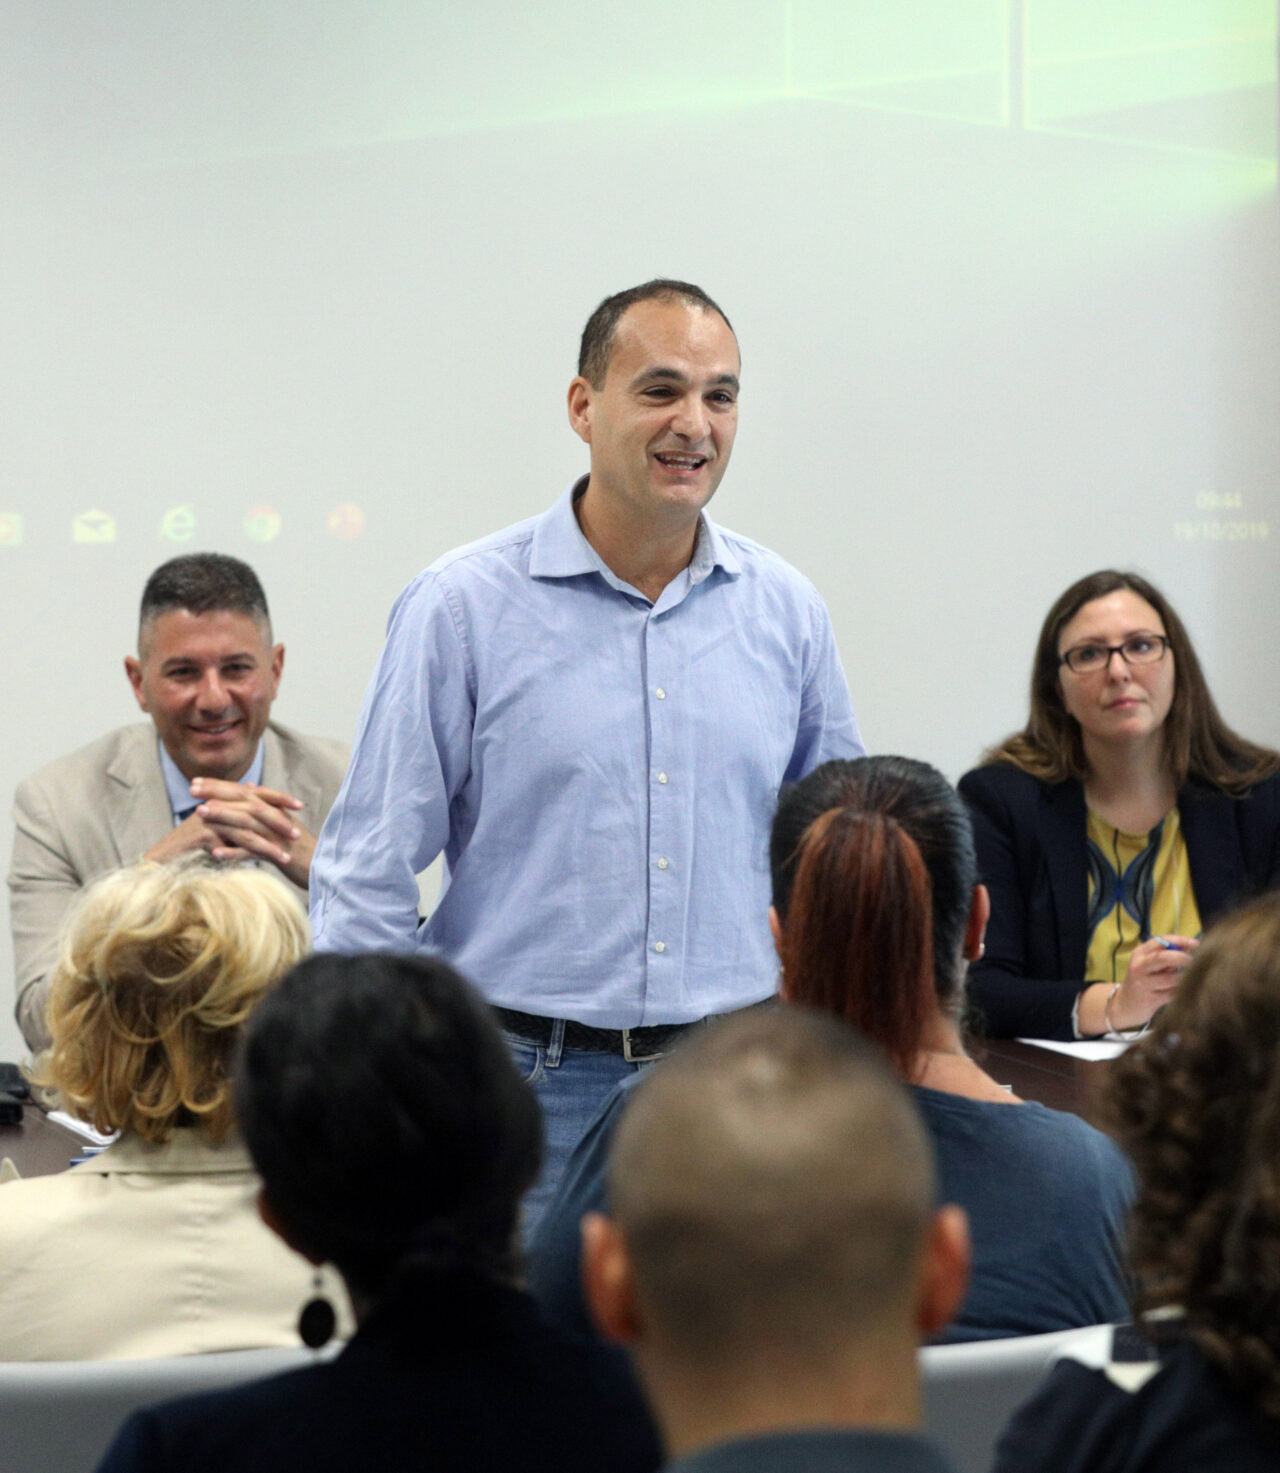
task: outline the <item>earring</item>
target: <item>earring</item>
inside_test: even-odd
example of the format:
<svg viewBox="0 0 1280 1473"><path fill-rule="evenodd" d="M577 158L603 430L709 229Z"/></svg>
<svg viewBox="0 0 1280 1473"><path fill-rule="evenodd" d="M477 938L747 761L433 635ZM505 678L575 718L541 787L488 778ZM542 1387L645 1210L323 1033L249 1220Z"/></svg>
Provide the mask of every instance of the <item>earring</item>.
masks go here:
<svg viewBox="0 0 1280 1473"><path fill-rule="evenodd" d="M298 1334L304 1345L313 1350L319 1350L332 1338L336 1327L336 1316L332 1303L324 1296L322 1275L317 1268L313 1277L313 1295L303 1306L298 1319Z"/></svg>

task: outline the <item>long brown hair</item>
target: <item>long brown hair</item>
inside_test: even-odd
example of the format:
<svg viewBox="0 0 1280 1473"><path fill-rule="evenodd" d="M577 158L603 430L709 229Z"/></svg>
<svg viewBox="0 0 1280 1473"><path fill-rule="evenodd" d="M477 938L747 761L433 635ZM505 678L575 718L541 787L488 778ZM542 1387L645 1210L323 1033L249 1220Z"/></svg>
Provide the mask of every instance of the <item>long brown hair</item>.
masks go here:
<svg viewBox="0 0 1280 1473"><path fill-rule="evenodd" d="M1280 1113L1280 894L1270 893L1219 921L1206 935L1169 1005L1157 1015L1148 1034L1114 1065L1109 1084L1109 1109L1116 1135L1138 1168L1139 1190L1131 1221L1131 1258L1138 1285L1134 1314L1179 1307L1187 1335L1245 1399L1274 1421L1280 1421ZM1155 1317L1144 1326L1157 1338L1178 1323Z"/></svg>
<svg viewBox="0 0 1280 1473"><path fill-rule="evenodd" d="M1280 753L1254 744L1230 729L1217 710L1185 626L1158 588L1136 573L1107 569L1095 572L1071 585L1053 604L1042 626L1036 647L1031 680L1029 719L1025 727L985 753L982 763L1013 765L1046 782L1083 781L1088 771L1079 724L1067 711L1061 695L1059 641L1064 628L1086 604L1117 591L1130 590L1149 603L1161 619L1174 662L1174 696L1164 727L1166 764L1179 789L1191 775L1237 797L1280 769Z"/></svg>
<svg viewBox="0 0 1280 1473"><path fill-rule="evenodd" d="M926 1023L935 1006L959 1014L964 994L959 957L977 875L971 830L966 810L945 778L928 764L901 757L884 756L826 763L781 795L771 838L774 904L782 924L781 953L788 997L844 1018L880 1045L903 1077L911 1078Z"/></svg>

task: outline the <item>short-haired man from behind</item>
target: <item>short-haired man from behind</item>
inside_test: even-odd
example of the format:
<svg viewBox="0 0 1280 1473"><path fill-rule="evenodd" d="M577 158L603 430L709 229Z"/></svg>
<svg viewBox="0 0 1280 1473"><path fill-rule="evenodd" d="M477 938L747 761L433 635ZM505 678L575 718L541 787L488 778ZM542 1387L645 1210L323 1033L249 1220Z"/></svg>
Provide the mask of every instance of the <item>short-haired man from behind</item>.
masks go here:
<svg viewBox="0 0 1280 1473"><path fill-rule="evenodd" d="M960 1208L934 1209L934 1176L927 1138L907 1096L866 1044L844 1025L797 1007L738 1016L682 1046L637 1087L614 1139L609 1174L611 1217L590 1213L584 1220L584 1281L593 1312L604 1334L629 1346L672 1455L671 1473L944 1473L949 1464L935 1446L918 1434L917 1345L948 1323L965 1289L968 1260L967 1228Z"/></svg>
<svg viewBox="0 0 1280 1473"><path fill-rule="evenodd" d="M201 848L220 860L252 860L276 867L306 898L314 839L342 783L348 750L339 742L304 735L269 721L283 670L285 646L274 642L265 594L254 570L234 557L203 552L173 558L152 573L142 595L137 654L125 657L125 669L136 699L151 721L122 727L37 771L19 785L14 799L15 831L10 880L18 1022L33 1051L48 1043L43 1015L58 936L64 916L81 889L99 874L143 857L161 863Z"/></svg>

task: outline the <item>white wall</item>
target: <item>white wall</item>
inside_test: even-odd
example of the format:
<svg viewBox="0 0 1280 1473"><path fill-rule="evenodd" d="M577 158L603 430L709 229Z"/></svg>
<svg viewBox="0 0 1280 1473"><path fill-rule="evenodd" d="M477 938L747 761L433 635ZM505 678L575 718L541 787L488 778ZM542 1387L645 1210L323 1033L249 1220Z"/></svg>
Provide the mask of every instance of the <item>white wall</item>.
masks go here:
<svg viewBox="0 0 1280 1473"><path fill-rule="evenodd" d="M788 555L826 594L869 745L929 757L955 777L1020 718L1035 628L1063 585L1099 565L1138 565L1158 580L1190 622L1226 715L1255 738L1278 744L1275 549L1280 363L1275 175L1275 11L1269 0L1184 0L1179 4L899 0L895 6L827 0L698 0L659 12L613 0L594 6L320 0L6 0L0 12L0 514L23 515L22 543L0 547L0 626L7 690L0 786L134 714L122 672L144 576L173 552L211 547L248 557L262 573L289 656L280 717L307 730L348 736L392 596L419 568L450 546L542 509L586 463L562 408L582 321L603 294L659 273L697 280L724 303L745 359L740 434L714 515ZM73 543L71 518L90 509L116 517L113 543ZM355 502L368 526L353 542L329 534L327 512ZM252 541L243 517L266 504L283 519L274 541ZM191 540L167 540L161 519L188 506ZM18 1048L8 1017L0 1021L0 1058ZM12 991L7 955L0 966L0 1012Z"/></svg>

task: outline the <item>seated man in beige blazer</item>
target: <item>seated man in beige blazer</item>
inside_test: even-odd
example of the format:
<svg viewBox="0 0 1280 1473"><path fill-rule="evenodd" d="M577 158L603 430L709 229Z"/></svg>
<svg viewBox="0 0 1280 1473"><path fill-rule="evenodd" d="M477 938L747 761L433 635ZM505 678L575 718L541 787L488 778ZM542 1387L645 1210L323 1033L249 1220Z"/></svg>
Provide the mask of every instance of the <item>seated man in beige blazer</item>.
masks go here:
<svg viewBox="0 0 1280 1473"><path fill-rule="evenodd" d="M235 557L205 553L176 557L153 572L142 594L137 655L125 657L125 668L136 699L151 721L123 727L44 767L20 784L15 795L15 833L9 878L18 1022L33 1051L48 1043L43 1015L59 932L66 912L83 887L100 873L144 857L161 863L198 848L220 859L271 863L306 896L314 839L342 783L348 752L341 742L306 736L269 721L284 664L284 645L274 644L265 594L254 571Z"/></svg>

